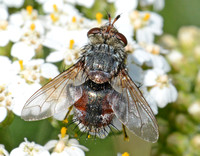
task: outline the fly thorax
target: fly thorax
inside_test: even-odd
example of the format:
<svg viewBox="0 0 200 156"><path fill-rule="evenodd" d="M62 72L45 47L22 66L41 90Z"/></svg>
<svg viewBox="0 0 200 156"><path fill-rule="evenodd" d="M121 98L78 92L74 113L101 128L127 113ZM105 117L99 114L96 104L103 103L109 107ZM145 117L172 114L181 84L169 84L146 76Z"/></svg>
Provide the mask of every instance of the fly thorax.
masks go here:
<svg viewBox="0 0 200 156"><path fill-rule="evenodd" d="M105 44L98 44L96 45L91 45L91 48L87 50L84 54L85 58L85 69L89 79L96 83L101 84L108 81L115 75L116 75L121 67L124 66L125 53L123 48L120 48L116 49L112 46Z"/></svg>

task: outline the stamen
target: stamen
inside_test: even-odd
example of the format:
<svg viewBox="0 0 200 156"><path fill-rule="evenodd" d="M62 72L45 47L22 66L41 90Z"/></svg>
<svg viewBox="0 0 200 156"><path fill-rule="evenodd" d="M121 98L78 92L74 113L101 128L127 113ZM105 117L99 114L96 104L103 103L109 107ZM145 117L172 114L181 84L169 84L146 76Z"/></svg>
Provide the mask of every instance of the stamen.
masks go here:
<svg viewBox="0 0 200 156"><path fill-rule="evenodd" d="M61 136L63 139L66 135L67 129L66 127L62 127L61 130Z"/></svg>
<svg viewBox="0 0 200 156"><path fill-rule="evenodd" d="M88 138L91 138L91 135L87 135Z"/></svg>
<svg viewBox="0 0 200 156"><path fill-rule="evenodd" d="M76 134L75 132L74 137L77 138L78 136L77 132Z"/></svg>
<svg viewBox="0 0 200 156"><path fill-rule="evenodd" d="M77 20L75 16L73 16L72 19L72 23L76 23Z"/></svg>
<svg viewBox="0 0 200 156"><path fill-rule="evenodd" d="M99 25L100 24L101 24L103 16L99 11L96 15L96 19Z"/></svg>
<svg viewBox="0 0 200 156"><path fill-rule="evenodd" d="M23 64L23 60L19 60L20 70L23 70L24 68Z"/></svg>
<svg viewBox="0 0 200 156"><path fill-rule="evenodd" d="M129 156L129 153L127 152L125 152L121 155L124 156Z"/></svg>
<svg viewBox="0 0 200 156"><path fill-rule="evenodd" d="M74 43L75 43L73 39L71 40L70 41L69 49L73 49Z"/></svg>
<svg viewBox="0 0 200 156"><path fill-rule="evenodd" d="M148 13L147 12L143 18L144 21L148 21L150 17L150 14Z"/></svg>
<svg viewBox="0 0 200 156"><path fill-rule="evenodd" d="M58 8L56 4L53 4L53 6L54 12L58 12Z"/></svg>
<svg viewBox="0 0 200 156"><path fill-rule="evenodd" d="M33 7L29 5L26 7L27 14L28 13L30 16L32 13Z"/></svg>
<svg viewBox="0 0 200 156"><path fill-rule="evenodd" d="M53 12L52 14L51 12L50 17L53 23L56 23L54 22L58 21L58 16L57 18Z"/></svg>
<svg viewBox="0 0 200 156"><path fill-rule="evenodd" d="M33 32L35 30L35 26L36 27L34 23L33 22L30 26L30 28Z"/></svg>
<svg viewBox="0 0 200 156"><path fill-rule="evenodd" d="M63 121L63 123L68 123L68 119L66 117Z"/></svg>

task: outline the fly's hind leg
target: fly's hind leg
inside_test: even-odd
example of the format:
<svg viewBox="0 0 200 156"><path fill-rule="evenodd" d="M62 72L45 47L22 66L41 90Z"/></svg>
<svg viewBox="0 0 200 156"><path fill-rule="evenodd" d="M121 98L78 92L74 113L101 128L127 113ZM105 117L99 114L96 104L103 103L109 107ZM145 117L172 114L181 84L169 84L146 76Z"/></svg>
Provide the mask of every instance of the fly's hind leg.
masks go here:
<svg viewBox="0 0 200 156"><path fill-rule="evenodd" d="M68 123L68 118L70 114L73 107L73 105L69 107L68 110L67 115L66 113L65 117L63 121L64 123Z"/></svg>
<svg viewBox="0 0 200 156"><path fill-rule="evenodd" d="M127 141L128 143L129 139L129 138L127 134L126 129L124 124L122 124L123 131L124 137L124 141Z"/></svg>

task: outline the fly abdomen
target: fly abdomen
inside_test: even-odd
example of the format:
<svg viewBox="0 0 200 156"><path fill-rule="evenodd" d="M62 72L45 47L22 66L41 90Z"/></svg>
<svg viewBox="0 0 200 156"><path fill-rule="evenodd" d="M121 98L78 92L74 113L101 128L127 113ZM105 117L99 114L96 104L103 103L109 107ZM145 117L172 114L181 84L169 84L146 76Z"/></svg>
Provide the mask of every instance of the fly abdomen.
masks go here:
<svg viewBox="0 0 200 156"><path fill-rule="evenodd" d="M114 116L112 109L107 100L107 95L111 88L111 86L107 83L97 85L89 79L85 84L83 84L84 88L83 92L83 96L74 104L75 108L75 116L77 120L81 123L80 126L84 127L84 131L88 131L91 133L99 133L103 128L103 130L111 123Z"/></svg>

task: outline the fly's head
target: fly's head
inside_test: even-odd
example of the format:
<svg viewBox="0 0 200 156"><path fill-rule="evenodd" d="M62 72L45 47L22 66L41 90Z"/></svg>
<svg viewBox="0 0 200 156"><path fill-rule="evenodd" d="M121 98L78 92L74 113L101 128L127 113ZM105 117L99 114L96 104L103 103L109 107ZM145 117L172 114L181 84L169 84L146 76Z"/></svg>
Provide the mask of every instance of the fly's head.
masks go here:
<svg viewBox="0 0 200 156"><path fill-rule="evenodd" d="M125 47L127 45L127 41L126 37L122 34L118 32L118 30L114 27L114 23L120 18L120 15L117 16L111 24L111 17L112 16L108 15L109 19L109 23L100 27L100 28L97 27L93 28L88 31L87 35L89 39L92 44L107 44L114 47L115 48L121 47Z"/></svg>

